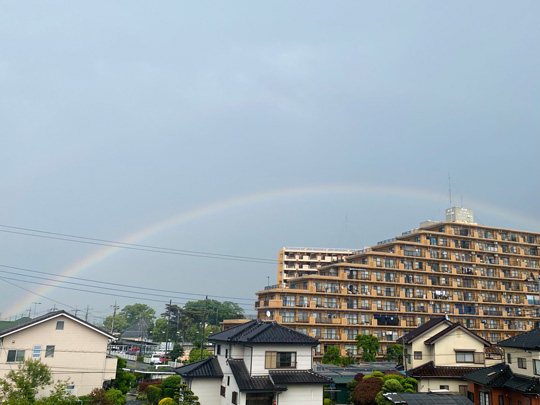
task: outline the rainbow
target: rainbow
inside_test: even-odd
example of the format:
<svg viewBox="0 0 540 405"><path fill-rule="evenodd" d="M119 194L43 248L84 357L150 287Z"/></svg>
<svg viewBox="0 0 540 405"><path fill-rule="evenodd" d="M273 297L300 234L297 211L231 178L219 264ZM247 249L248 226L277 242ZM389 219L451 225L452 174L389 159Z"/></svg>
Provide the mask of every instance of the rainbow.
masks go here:
<svg viewBox="0 0 540 405"><path fill-rule="evenodd" d="M441 194L432 192L426 190L395 186L364 184L322 184L302 187L273 189L255 193L241 195L200 206L191 210L179 213L126 236L120 239L123 243L135 243L172 227L200 218L225 211L229 209L252 205L287 198L302 197L325 194L365 194L383 196L411 198L417 200L427 200L441 203ZM540 228L540 219L526 216L490 203L468 198L468 206L479 212L487 213L507 219L524 226ZM59 276L72 276L80 273L106 259L122 248L116 247L101 247L91 254L63 269ZM35 298L34 294L44 295L53 290L55 286L37 286L33 293L28 293L10 306L4 313L9 314L17 314L27 308Z"/></svg>

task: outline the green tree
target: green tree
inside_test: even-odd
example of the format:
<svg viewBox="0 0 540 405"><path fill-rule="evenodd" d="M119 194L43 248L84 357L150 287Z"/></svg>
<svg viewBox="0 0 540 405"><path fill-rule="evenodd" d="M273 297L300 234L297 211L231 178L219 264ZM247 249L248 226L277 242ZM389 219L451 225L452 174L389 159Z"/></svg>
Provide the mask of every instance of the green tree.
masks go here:
<svg viewBox="0 0 540 405"><path fill-rule="evenodd" d="M380 392L379 392L375 398L376 405L393 405L393 402L385 398L383 394L387 393L400 392L404 392L404 389L398 378L397 380L395 375L390 375L392 376L387 378L384 382Z"/></svg>
<svg viewBox="0 0 540 405"><path fill-rule="evenodd" d="M51 373L49 367L43 363L38 359L34 360L28 359L18 365L18 369L9 371L5 378L0 380L0 398L7 403L19 404L34 403L38 391L43 388L52 383Z"/></svg>
<svg viewBox="0 0 540 405"><path fill-rule="evenodd" d="M182 356L184 355L184 350L182 346L179 345L181 344L175 344L175 345L172 350L171 349L170 355L173 360L177 359Z"/></svg>
<svg viewBox="0 0 540 405"><path fill-rule="evenodd" d="M175 376L170 376L164 379L163 380L161 386L163 397L168 397L173 398L179 391L179 390L181 383L181 377L177 375L173 375Z"/></svg>
<svg viewBox="0 0 540 405"><path fill-rule="evenodd" d="M200 355L200 348L194 348L190 351L189 358L189 363L193 363L201 360ZM203 350L203 359L205 359L211 356L212 355L209 351L205 350Z"/></svg>
<svg viewBox="0 0 540 405"><path fill-rule="evenodd" d="M395 362L399 364L403 364L403 346L399 344L394 344L396 345L389 346L387 349L386 356L386 360Z"/></svg>
<svg viewBox="0 0 540 405"><path fill-rule="evenodd" d="M199 398L196 396L194 394L189 388L186 384L181 384L179 394L175 395L175 399L177 399L177 403L180 405L200 405Z"/></svg>
<svg viewBox="0 0 540 405"><path fill-rule="evenodd" d="M125 405L127 401L127 399L125 393L122 393L122 391L114 389L109 389L106 393L105 397L110 400L111 404L114 405Z"/></svg>
<svg viewBox="0 0 540 405"><path fill-rule="evenodd" d="M127 365L127 360L121 358L117 358L116 378L113 380L112 385L113 388L119 390L124 394L128 392L135 381L136 378L134 374L127 372L123 370Z"/></svg>
<svg viewBox="0 0 540 405"><path fill-rule="evenodd" d="M105 320L103 324L103 327L114 332L116 332L120 333L127 329L129 325L124 315L118 314L115 315L117 316L108 316ZM114 319L114 331L113 328L113 317Z"/></svg>
<svg viewBox="0 0 540 405"><path fill-rule="evenodd" d="M321 361L324 364L329 364L340 365L343 363L342 358L340 355L340 351L339 347L335 346L329 346L326 350L324 355Z"/></svg>
<svg viewBox="0 0 540 405"><path fill-rule="evenodd" d="M376 356L380 347L377 337L370 335L357 335L356 338L358 348L362 350L362 355L361 360L367 362L372 362L376 361Z"/></svg>
<svg viewBox="0 0 540 405"><path fill-rule="evenodd" d="M75 405L80 403L77 397L73 395L68 392L67 387L69 384L69 379L64 381L58 381L52 389L49 396L36 400L35 405Z"/></svg>
<svg viewBox="0 0 540 405"><path fill-rule="evenodd" d="M118 313L122 316L124 316L129 326L136 324L139 320L144 319L151 323L155 317L155 310L147 305L145 304L136 303L136 304L126 306Z"/></svg>

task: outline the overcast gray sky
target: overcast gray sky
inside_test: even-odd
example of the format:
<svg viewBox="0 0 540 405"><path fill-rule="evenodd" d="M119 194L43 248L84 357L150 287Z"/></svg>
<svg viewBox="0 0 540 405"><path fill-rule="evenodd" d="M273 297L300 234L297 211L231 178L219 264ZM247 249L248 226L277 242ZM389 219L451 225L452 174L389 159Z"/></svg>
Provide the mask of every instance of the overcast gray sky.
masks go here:
<svg viewBox="0 0 540 405"><path fill-rule="evenodd" d="M453 204L473 208L477 222L491 226L539 231L540 69L540 3L536 1L427 1L390 2L360 1L185 2L97 1L0 2L0 252L0 311L3 319L35 308L38 314L52 307L90 309L90 320L111 314L111 306L145 302L161 310L169 298L180 304L206 295L228 297L248 310L253 307L255 292L276 279L276 265L106 247L63 240L71 238L10 228L5 226L175 249L276 260L282 246L361 248L402 233L426 219L442 220L449 203L449 174ZM39 286L52 276L37 271L146 288L154 295L139 296L136 289L107 284L63 285L66 289Z"/></svg>

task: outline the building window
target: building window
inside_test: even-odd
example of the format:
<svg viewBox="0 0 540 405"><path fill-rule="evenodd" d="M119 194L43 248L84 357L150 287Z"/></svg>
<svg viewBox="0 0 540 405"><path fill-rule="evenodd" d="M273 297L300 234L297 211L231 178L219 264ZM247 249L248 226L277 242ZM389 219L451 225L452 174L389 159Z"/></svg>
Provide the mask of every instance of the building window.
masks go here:
<svg viewBox="0 0 540 405"><path fill-rule="evenodd" d="M64 321L57 321L56 326L56 330L64 330Z"/></svg>
<svg viewBox="0 0 540 405"><path fill-rule="evenodd" d="M449 386L447 385L440 385L440 388L438 389L445 390L449 390Z"/></svg>
<svg viewBox="0 0 540 405"><path fill-rule="evenodd" d="M489 394L489 392L484 392L482 391L478 394L480 394L480 405L490 405Z"/></svg>
<svg viewBox="0 0 540 405"><path fill-rule="evenodd" d="M54 345L48 345L47 347L46 345L45 358L52 358L54 357L55 347Z"/></svg>
<svg viewBox="0 0 540 405"><path fill-rule="evenodd" d="M217 345L217 347L216 351L217 355L220 355L221 353L221 345Z"/></svg>
<svg viewBox="0 0 540 405"><path fill-rule="evenodd" d="M526 359L524 358L520 358L516 359L518 360L518 368L524 369L528 368L526 366Z"/></svg>
<svg viewBox="0 0 540 405"><path fill-rule="evenodd" d="M236 405L238 402L238 392L234 391L233 390L232 397L232 404Z"/></svg>
<svg viewBox="0 0 540 405"><path fill-rule="evenodd" d="M540 360L534 359L533 360L533 371L535 375L540 375Z"/></svg>
<svg viewBox="0 0 540 405"><path fill-rule="evenodd" d="M417 360L422 360L422 352L420 351L415 351L414 354L414 359Z"/></svg>
<svg viewBox="0 0 540 405"><path fill-rule="evenodd" d="M39 345L37 345L33 347L32 358L40 358L41 352L41 346Z"/></svg>
<svg viewBox="0 0 540 405"><path fill-rule="evenodd" d="M498 395L498 405L504 405L504 396L502 395Z"/></svg>
<svg viewBox="0 0 540 405"><path fill-rule="evenodd" d="M265 369L286 368L296 368L296 352L283 352L267 351L265 359Z"/></svg>
<svg viewBox="0 0 540 405"><path fill-rule="evenodd" d="M24 361L25 355L25 350L9 350L7 356L7 361L8 363L13 362L20 362Z"/></svg>
<svg viewBox="0 0 540 405"><path fill-rule="evenodd" d="M459 363L473 363L474 361L474 352L470 351L460 351L456 352L456 362Z"/></svg>
<svg viewBox="0 0 540 405"><path fill-rule="evenodd" d="M221 386L220 389L220 395L224 397L226 396L226 388L225 386Z"/></svg>
<svg viewBox="0 0 540 405"><path fill-rule="evenodd" d="M510 364L512 363L511 353L507 353L507 363Z"/></svg>

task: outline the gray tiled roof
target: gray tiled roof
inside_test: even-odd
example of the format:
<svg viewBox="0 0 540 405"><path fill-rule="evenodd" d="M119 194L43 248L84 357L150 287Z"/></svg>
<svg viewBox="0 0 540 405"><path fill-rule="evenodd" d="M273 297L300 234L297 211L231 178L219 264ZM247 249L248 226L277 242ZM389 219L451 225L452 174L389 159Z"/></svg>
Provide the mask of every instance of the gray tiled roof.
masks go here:
<svg viewBox="0 0 540 405"><path fill-rule="evenodd" d="M223 378L223 373L219 364L218 360L214 357L210 357L210 358L183 366L179 367L174 370L176 374L188 379L197 378Z"/></svg>
<svg viewBox="0 0 540 405"><path fill-rule="evenodd" d="M485 346L491 346L491 343L486 340L475 334L465 327L459 323L455 323L433 336L426 340L424 343L429 345L435 343L439 339L443 337L456 329L460 329L471 336L484 343Z"/></svg>
<svg viewBox="0 0 540 405"><path fill-rule="evenodd" d="M228 362L237 384L241 392L268 391L274 392L287 390L287 388L283 386L275 385L271 380L269 376L258 376L254 377L250 376L243 360L239 359L229 359Z"/></svg>
<svg viewBox="0 0 540 405"><path fill-rule="evenodd" d="M513 373L509 365L502 363L479 370L462 376L464 380L471 381L487 388L501 388L515 391L526 394L540 394L540 380L536 378Z"/></svg>
<svg viewBox="0 0 540 405"><path fill-rule="evenodd" d="M500 347L505 347L520 348L526 350L540 350L540 329L533 329L533 330L526 332L502 341L496 344Z"/></svg>
<svg viewBox="0 0 540 405"><path fill-rule="evenodd" d="M223 331L210 336L207 340L214 341L225 341L234 343L265 344L297 344L314 346L318 344L318 340L314 338L288 328L273 321L269 322L259 320L255 320Z"/></svg>
<svg viewBox="0 0 540 405"><path fill-rule="evenodd" d="M5 329L0 332L0 337L2 337L17 331L45 321L51 318L55 318L61 316L65 316L98 332L112 339L115 337L108 331L92 324L62 310L57 310L29 320L25 322L17 324L9 328Z"/></svg>
<svg viewBox="0 0 540 405"><path fill-rule="evenodd" d="M474 405L467 397L459 395L436 394L432 393L390 393L383 395L395 404L422 405Z"/></svg>
<svg viewBox="0 0 540 405"><path fill-rule="evenodd" d="M323 385L332 383L332 379L321 375L310 370L292 370L290 371L270 371L269 374L272 380L275 384L282 385L307 384L312 384Z"/></svg>
<svg viewBox="0 0 540 405"><path fill-rule="evenodd" d="M446 322L449 326L453 324L448 318L443 316L444 317L439 317L433 318L428 321L397 340L397 343L402 344L407 344L411 342L424 333L442 322Z"/></svg>

